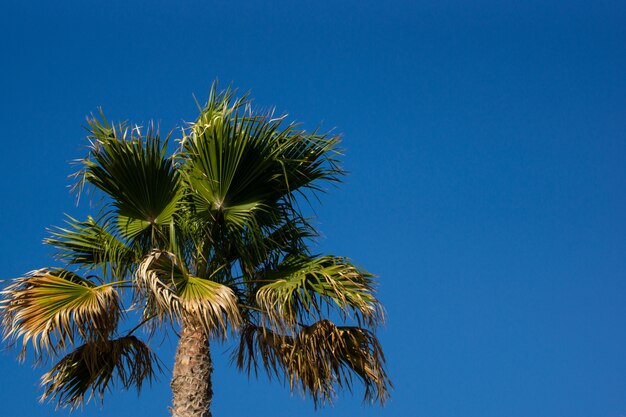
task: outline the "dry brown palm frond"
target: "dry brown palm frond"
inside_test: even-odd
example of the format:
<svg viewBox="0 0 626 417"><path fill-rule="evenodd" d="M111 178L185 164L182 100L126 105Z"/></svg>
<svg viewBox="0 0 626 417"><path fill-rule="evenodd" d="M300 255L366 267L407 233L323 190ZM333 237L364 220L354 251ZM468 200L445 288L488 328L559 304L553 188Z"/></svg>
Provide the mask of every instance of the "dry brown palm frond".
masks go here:
<svg viewBox="0 0 626 417"><path fill-rule="evenodd" d="M22 337L22 358L28 343L32 344L37 360L46 352L54 353L70 344L74 344L74 340L77 335L84 340L93 340L106 337L115 330L121 313L120 300L117 292L110 284L98 285L69 271L57 269L41 269L30 273L24 277L18 278L1 292L2 325L5 339L15 344Z"/></svg>
<svg viewBox="0 0 626 417"><path fill-rule="evenodd" d="M365 385L364 401L385 404L392 385L384 369L385 358L377 338L369 330L357 327L340 327L327 320L323 320L305 327L294 336L282 335L252 324L247 324L242 328L239 346L233 358L240 370L256 373L260 362L268 375L280 378L284 375L292 391L299 391L312 397L316 406L332 402L337 388L352 391L354 375Z"/></svg>
<svg viewBox="0 0 626 417"><path fill-rule="evenodd" d="M88 343L81 346L61 359L50 371L43 375L41 383L45 388L41 401L52 400L57 401L58 405L64 407L69 406L72 410L97 395L101 402L105 393L116 376L125 389L135 387L140 390L145 379L151 382L155 375L156 371L160 371L160 366L157 358L148 346L134 336L127 336L122 338L111 340L101 340Z"/></svg>
<svg viewBox="0 0 626 417"><path fill-rule="evenodd" d="M229 327L236 329L241 325L241 316L237 302L237 297L233 290L227 286L216 282L190 275L181 265L172 253L161 251L154 251L141 262L136 275L139 287L146 291L156 313L161 319L168 317L180 320L188 320L203 327L205 331L218 337L225 337Z"/></svg>

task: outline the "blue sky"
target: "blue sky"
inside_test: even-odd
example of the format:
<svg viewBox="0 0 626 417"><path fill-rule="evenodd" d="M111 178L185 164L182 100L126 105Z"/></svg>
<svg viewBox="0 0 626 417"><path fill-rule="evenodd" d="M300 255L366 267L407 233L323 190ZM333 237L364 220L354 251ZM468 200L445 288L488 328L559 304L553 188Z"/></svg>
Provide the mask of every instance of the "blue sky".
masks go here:
<svg viewBox="0 0 626 417"><path fill-rule="evenodd" d="M4 279L50 264L50 250L40 245L48 226L61 224L65 212L82 218L90 212L88 205L75 206L68 190L71 161L85 154L85 117L102 106L110 119L140 122L157 119L165 132L195 118L194 94L201 101L215 78L250 92L259 106L274 106L310 127L321 126L343 133L344 162L351 174L340 189L330 189L316 210L323 235L318 251L348 256L380 276L380 297L387 307L388 324L379 332L395 389L386 408L362 407L359 389L338 399L334 407L315 412L311 401L292 396L278 382L250 381L229 367L223 347L215 344L214 415L331 416L535 416L623 416L626 412L626 3L618 1L399 1L391 2L91 1L46 2L7 0L0 15L0 121L2 125L0 247ZM13 352L0 353L1 415L68 415L36 402L38 376L46 369L17 364ZM103 407L91 405L74 415L165 415L170 399L167 374L139 395L112 390ZM172 340L165 340L158 349L166 364L173 362Z"/></svg>

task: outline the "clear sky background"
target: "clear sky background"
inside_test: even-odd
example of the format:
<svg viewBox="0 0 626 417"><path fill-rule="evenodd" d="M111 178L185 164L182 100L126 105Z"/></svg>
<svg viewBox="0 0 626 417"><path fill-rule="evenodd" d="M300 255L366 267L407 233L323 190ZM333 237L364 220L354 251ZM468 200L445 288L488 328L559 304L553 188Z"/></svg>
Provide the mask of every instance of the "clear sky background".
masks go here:
<svg viewBox="0 0 626 417"><path fill-rule="evenodd" d="M62 224L64 212L83 218L90 212L88 205L75 206L69 191L70 161L85 155L85 117L102 106L111 120L159 121L166 132L197 116L193 93L202 101L214 79L250 92L259 106L274 106L311 127L318 125L344 133L345 167L352 173L340 189L330 189L316 210L323 235L318 251L348 256L380 276L380 297L388 310L388 323L379 333L388 358L388 370L396 388L386 408L362 407L359 387L316 416L615 417L626 415L626 6L623 1L272 1L64 1L58 2L3 0L0 12L0 196L1 279L51 264L50 249L40 244L49 226ZM214 416L314 416L313 402L291 395L278 382L250 381L229 366L224 347L214 344ZM0 353L0 414L6 416L66 416L69 412L38 404L38 378L46 369L17 364L13 351ZM170 397L167 374L139 395L113 390L102 408L90 404L75 416L166 416ZM173 362L172 340L165 340L157 350L168 367Z"/></svg>

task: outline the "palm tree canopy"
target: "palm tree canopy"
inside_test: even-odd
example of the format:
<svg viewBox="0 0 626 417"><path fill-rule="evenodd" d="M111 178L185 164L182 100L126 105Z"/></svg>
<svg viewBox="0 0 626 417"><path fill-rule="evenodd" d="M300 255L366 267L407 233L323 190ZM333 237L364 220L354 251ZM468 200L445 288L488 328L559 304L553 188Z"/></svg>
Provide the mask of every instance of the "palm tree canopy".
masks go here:
<svg viewBox="0 0 626 417"><path fill-rule="evenodd" d="M23 353L29 345L38 359L49 356L61 358L43 378L44 396L73 407L94 395L101 398L109 385L117 380L126 388L152 380L160 365L147 343L133 334L140 328L154 329L190 322L220 341L232 334L239 340L233 351L233 360L239 369L255 374L261 369L314 399L316 405L331 401L338 387L351 390L354 376L365 385L365 400L385 403L391 385L384 370L384 355L373 331L383 320L382 308L375 295L374 277L344 257L312 255L309 246L316 232L300 209L299 201L323 190L324 183L338 182L344 173L338 163L338 137L327 133L306 132L296 124L286 124L285 118L253 111L249 97L235 98L233 90L219 92L214 84L206 106L202 107L198 119L184 128L176 151L168 155L169 136L163 139L156 128L109 123L103 114L88 119L89 154L79 162L75 188L79 195L88 190L101 202L100 215L82 220L67 217L65 226L52 229L46 243L54 247L63 267L38 270L17 279L2 291L1 309L4 338L10 343L21 342ZM129 308L142 310L140 322L128 332L121 332L119 324L132 316L125 313ZM133 302L125 311L123 300Z"/></svg>

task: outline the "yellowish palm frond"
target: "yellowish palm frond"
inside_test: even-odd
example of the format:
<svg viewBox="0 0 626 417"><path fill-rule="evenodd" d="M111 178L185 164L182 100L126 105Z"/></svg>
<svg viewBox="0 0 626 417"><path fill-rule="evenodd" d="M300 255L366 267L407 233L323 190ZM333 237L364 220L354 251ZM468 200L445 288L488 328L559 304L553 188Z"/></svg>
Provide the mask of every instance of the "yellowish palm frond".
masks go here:
<svg viewBox="0 0 626 417"><path fill-rule="evenodd" d="M15 343L21 338L23 355L28 344L32 345L37 358L46 353L54 353L70 344L74 344L74 340L77 335L84 340L90 340L107 337L116 327L121 314L120 301L117 291L110 284L98 285L67 270L55 269L43 269L32 272L24 277L18 278L1 292L2 298L0 302L4 339Z"/></svg>
<svg viewBox="0 0 626 417"><path fill-rule="evenodd" d="M256 301L264 316L272 327L282 329L295 328L298 322L302 322L311 317L316 320L320 320L325 312L324 305L337 308L344 317L353 316L360 323L371 326L381 323L384 319L382 307L376 298L371 273L359 269L344 258L328 256L313 258L300 256L286 259L278 269L267 273L265 278L271 282L259 288L256 294Z"/></svg>
<svg viewBox="0 0 626 417"><path fill-rule="evenodd" d="M152 251L141 263L136 274L138 286L145 291L158 316L162 319L168 317L180 320L189 320L195 324L203 327L205 331L218 337L224 337L229 329L234 330L241 325L241 316L237 297L233 290L227 286L216 282L190 275L172 253L161 251Z"/></svg>

